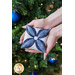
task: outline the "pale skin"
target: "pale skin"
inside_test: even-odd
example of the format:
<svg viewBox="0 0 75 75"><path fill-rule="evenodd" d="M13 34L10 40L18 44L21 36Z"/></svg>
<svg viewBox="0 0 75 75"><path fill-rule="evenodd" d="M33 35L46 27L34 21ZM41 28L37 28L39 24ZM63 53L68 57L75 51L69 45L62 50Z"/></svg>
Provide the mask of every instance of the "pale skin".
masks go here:
<svg viewBox="0 0 75 75"><path fill-rule="evenodd" d="M62 8L59 8L59 9L50 15L46 18L44 19L40 19L34 20L27 24L33 27L46 29L50 28L51 30L48 36L47 43L46 53L44 53L44 58L45 60L48 54L52 49L55 45L57 40L62 36ZM26 52L37 53L41 53L43 52L35 50L29 49L25 49ZM20 44L24 43L23 42L24 37L25 33L26 32L24 32L21 37L20 40ZM24 28L26 28L26 26L21 27Z"/></svg>

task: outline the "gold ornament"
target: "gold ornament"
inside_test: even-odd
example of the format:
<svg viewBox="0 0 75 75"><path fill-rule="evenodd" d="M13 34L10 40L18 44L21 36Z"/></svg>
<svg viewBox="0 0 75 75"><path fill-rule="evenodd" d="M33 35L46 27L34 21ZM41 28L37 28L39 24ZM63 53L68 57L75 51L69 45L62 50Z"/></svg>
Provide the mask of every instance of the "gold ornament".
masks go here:
<svg viewBox="0 0 75 75"><path fill-rule="evenodd" d="M14 71L20 75L22 75L20 74L24 71L24 67L21 63L17 63L16 65L15 63L14 70Z"/></svg>

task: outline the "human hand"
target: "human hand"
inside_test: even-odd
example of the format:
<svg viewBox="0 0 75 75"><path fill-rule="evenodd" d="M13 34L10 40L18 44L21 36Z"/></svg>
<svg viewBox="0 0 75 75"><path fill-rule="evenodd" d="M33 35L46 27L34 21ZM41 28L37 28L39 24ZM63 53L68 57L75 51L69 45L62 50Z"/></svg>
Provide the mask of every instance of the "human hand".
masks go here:
<svg viewBox="0 0 75 75"><path fill-rule="evenodd" d="M48 54L52 49L55 45L57 40L62 36L62 24L61 24L56 27L52 28L49 34L47 41L47 46L46 53L44 53L44 58L45 60Z"/></svg>
<svg viewBox="0 0 75 75"><path fill-rule="evenodd" d="M55 13L52 13L54 14L50 16L45 19L39 19L31 21L28 25L38 28L44 28L42 29L52 28L49 34L47 41L47 46L46 53L44 53L44 58L45 60L47 55L54 46L55 45L57 40L59 39L57 38L60 38L62 34L61 33L62 29L61 24L59 26L55 27L53 26L59 25L57 24L61 23L62 19L61 14L61 10L62 9L58 10L59 11ZM38 51L30 49L26 49L25 51L33 53L43 53L40 51ZM24 32L20 39L20 43L22 43L24 38L25 32ZM26 28L26 26L23 26L23 28ZM58 13L60 11L60 14ZM58 16L53 16L56 15ZM54 27L54 28L53 29L53 27Z"/></svg>
<svg viewBox="0 0 75 75"><path fill-rule="evenodd" d="M38 28L49 29L47 28L52 28L60 23L61 23L62 19L62 8L59 9L55 12L48 16L47 18L43 19L39 19L31 21L28 25ZM25 32L24 32L20 39L20 45L23 41ZM23 26L23 28L26 28L26 26Z"/></svg>
<svg viewBox="0 0 75 75"><path fill-rule="evenodd" d="M47 46L46 53L44 53L44 59L46 59L47 55L55 45L57 40L62 36L62 24L59 25L59 26L52 28L49 34L47 41ZM24 50L27 52L36 53L41 53L43 52L35 50L29 49ZM25 32L21 37L23 40L24 36Z"/></svg>
<svg viewBox="0 0 75 75"><path fill-rule="evenodd" d="M46 27L44 19L36 19L38 20L33 20L29 23L27 24L29 25L37 28L41 28L46 29ZM22 44L24 38L25 32L24 32L20 38L20 42L18 43ZM26 26L22 26L22 28L26 28Z"/></svg>

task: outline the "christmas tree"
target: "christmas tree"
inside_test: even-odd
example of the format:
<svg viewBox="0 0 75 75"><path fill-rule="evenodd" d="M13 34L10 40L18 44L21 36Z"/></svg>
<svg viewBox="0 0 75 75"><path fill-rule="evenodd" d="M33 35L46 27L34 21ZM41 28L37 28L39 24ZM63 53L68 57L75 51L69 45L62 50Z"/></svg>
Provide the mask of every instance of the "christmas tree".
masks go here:
<svg viewBox="0 0 75 75"><path fill-rule="evenodd" d="M15 23L12 23L12 72L13 74L11 75L16 75L18 74L14 73L14 65L17 63L22 63L24 65L24 69L25 68L23 73L21 74L24 75L29 75L30 72L37 72L38 75L54 75L55 72L58 72L56 73L60 72L60 66L62 63L62 38L61 38L57 41L55 46L48 55L46 60L43 60L43 53L40 54L36 53L38 54L34 53L28 53L24 51L26 50L19 48L22 46L19 43L20 37L25 30L26 29L22 29L22 26L26 25L28 23L34 19L46 18L49 15L55 11L62 6L62 1L60 0L12 0L12 10L17 12L21 14L21 20ZM53 57L57 60L57 63L55 64L51 64L49 61L49 60L52 56Z"/></svg>

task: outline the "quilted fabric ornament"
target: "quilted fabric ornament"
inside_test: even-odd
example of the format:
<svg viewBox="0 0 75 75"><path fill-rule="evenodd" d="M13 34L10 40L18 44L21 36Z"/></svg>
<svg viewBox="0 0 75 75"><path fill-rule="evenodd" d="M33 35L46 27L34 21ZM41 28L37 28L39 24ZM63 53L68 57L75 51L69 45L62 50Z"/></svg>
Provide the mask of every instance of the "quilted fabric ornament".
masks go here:
<svg viewBox="0 0 75 75"><path fill-rule="evenodd" d="M34 28L28 25L26 25L26 32L24 38L23 43L21 47L22 48L24 49L25 48L33 49L43 51L41 52L45 53L46 47L46 42L50 29L46 29Z"/></svg>

